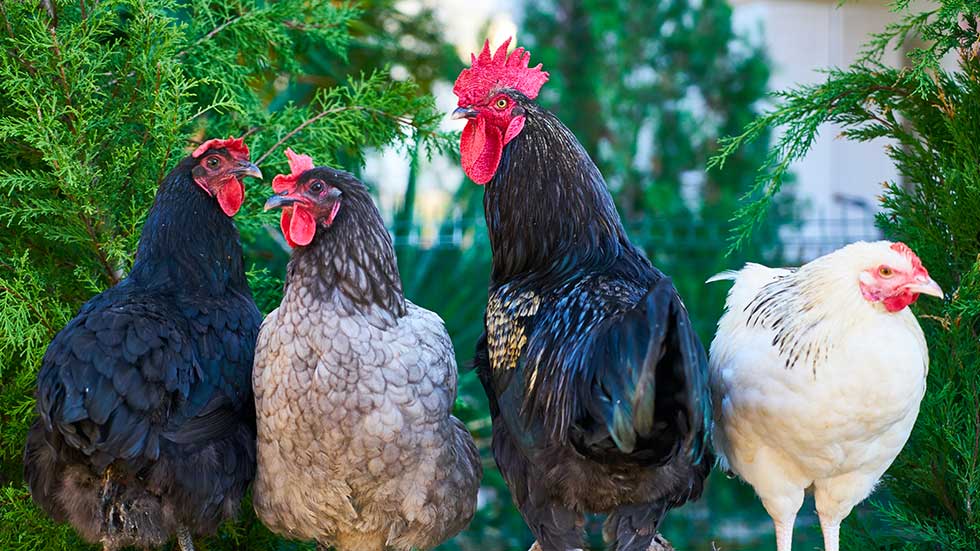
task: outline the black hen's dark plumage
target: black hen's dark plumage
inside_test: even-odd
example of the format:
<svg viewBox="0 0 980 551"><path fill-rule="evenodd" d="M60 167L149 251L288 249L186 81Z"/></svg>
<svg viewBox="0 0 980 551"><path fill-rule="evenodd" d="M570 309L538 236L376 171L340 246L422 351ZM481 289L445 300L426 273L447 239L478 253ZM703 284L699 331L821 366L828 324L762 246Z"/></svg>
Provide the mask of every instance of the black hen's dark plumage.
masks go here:
<svg viewBox="0 0 980 551"><path fill-rule="evenodd" d="M234 223L189 176L196 159L188 157L175 168L161 185L145 225L132 271L124 281L89 300L49 345L38 376L37 405L39 416L29 433L25 455L25 475L35 501L55 520L70 522L84 538L112 549L127 545L160 546L182 525L192 533L211 533L221 521L233 515L255 471L254 412L250 377L255 341L261 320L243 272L240 240Z"/></svg>
<svg viewBox="0 0 980 551"><path fill-rule="evenodd" d="M582 513L609 513L605 533L617 549L646 550L666 510L698 497L713 460L707 448L710 415L705 354L672 283L629 242L601 174L573 135L561 122L516 91L507 92L527 113L524 130L505 147L495 177L486 185L484 205L494 257L485 333L478 346L476 364L491 403L495 458L531 530L546 551L581 548Z"/></svg>

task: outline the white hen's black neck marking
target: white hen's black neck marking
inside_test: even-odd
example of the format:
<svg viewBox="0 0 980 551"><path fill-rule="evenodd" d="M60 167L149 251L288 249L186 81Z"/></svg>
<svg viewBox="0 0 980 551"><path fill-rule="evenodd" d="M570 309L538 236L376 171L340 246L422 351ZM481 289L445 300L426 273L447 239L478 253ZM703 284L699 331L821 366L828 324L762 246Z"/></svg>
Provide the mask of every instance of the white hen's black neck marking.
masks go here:
<svg viewBox="0 0 980 551"><path fill-rule="evenodd" d="M772 345L777 347L786 369L791 369L801 362L812 365L814 378L816 378L816 365L827 359L832 345L824 335L826 331L817 330L824 323L824 317L818 312L813 302L806 296L805 289L797 275L798 271L794 270L790 273L779 277L764 286L743 310L748 314L745 324L749 327L766 328L774 333Z"/></svg>

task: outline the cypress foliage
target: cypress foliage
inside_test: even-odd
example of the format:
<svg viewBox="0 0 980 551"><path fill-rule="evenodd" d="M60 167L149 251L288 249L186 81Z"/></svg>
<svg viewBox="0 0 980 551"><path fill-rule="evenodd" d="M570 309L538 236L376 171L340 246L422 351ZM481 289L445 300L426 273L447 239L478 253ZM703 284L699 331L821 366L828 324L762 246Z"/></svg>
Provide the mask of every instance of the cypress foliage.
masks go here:
<svg viewBox="0 0 980 551"><path fill-rule="evenodd" d="M739 214L740 229L734 233L733 247L746 243L753 226L763 219L792 162L808 153L820 125L829 121L840 125L847 140L866 141L883 137L892 140L887 149L903 180L886 184L882 197L883 211L876 220L889 239L903 241L916 251L948 296L944 301L922 300L914 308L928 340L931 360L927 391L912 437L884 480L885 490L874 499L875 518L862 524L852 516L843 536L849 549L966 551L977 549L980 538L980 513L975 502L980 494L980 278L980 5L974 0L941 0L929 11L916 11L907 0L892 3L903 18L869 41L861 59L850 68L830 70L824 83L781 92L774 109L748 126L743 134L728 139L714 162L718 167L746 140L777 125L786 129L759 172L755 191L763 198L746 203ZM929 45L910 50L908 69L895 69L881 64L882 55L889 49L911 44L914 39ZM941 60L950 53L957 58L955 70L944 70Z"/></svg>
<svg viewBox="0 0 980 551"><path fill-rule="evenodd" d="M36 372L48 343L86 299L119 281L130 267L142 224L161 178L198 143L210 137L245 136L254 160L269 177L286 168L281 151L289 146L312 154L319 162L358 165L366 148L403 142L428 154L451 145L436 129L442 115L411 81L393 81L384 70L372 70L320 87L308 87L302 105L283 100L285 90L308 77L311 55L325 56L341 66L353 45L350 30L363 14L357 9L327 0L306 0L209 2L201 0L64 0L36 2L0 1L0 257L0 550L88 549L66 525L55 526L32 503L21 476L21 457L26 431L34 415L33 392ZM228 526L219 536L199 543L199 549L284 549L296 547L279 541L258 524L246 503L239 523ZM258 238L268 242L264 225L276 222L260 210L270 189L267 184L248 183L246 204L236 218L247 250ZM278 304L281 282L263 269L253 267L249 274L258 305L266 310Z"/></svg>

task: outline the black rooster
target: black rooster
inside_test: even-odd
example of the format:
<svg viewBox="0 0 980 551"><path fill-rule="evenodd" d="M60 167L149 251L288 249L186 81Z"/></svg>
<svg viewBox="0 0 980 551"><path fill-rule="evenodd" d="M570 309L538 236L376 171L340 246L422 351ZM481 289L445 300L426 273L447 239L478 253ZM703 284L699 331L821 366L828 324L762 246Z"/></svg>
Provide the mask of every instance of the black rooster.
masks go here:
<svg viewBox="0 0 980 551"><path fill-rule="evenodd" d="M192 534L213 532L220 522L236 513L240 501L255 473L255 420L250 378L255 341L262 318L254 303L243 271L241 241L231 218L240 207L244 196L243 176L262 177L241 140L209 140L181 162L162 182L145 224L132 270L124 281L89 300L48 346L38 377L37 402L39 417L30 430L25 451L25 475L35 501L55 520L70 522L85 539L109 550L131 545L143 548L162 545L174 534L184 551L192 549Z"/></svg>
<svg viewBox="0 0 980 551"><path fill-rule="evenodd" d="M615 550L647 550L664 515L671 508L699 497L713 461L708 449L710 412L705 354L671 280L655 268L628 239L600 172L569 129L533 101L548 75L540 67L528 68L529 54L520 48L507 56L508 39L491 57L489 43L457 80L454 90L460 101L453 118L468 118L461 143L463 169L476 183L486 183L484 205L494 260L483 335L475 362L492 407L494 456L528 525L544 551L583 548L584 513L610 513L602 532Z"/></svg>

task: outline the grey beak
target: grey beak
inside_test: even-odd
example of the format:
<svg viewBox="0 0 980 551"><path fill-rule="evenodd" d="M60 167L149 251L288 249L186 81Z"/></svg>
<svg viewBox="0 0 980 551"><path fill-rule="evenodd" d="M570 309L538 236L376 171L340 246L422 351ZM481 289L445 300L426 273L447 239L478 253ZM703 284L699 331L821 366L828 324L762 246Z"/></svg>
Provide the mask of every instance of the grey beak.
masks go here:
<svg viewBox="0 0 980 551"><path fill-rule="evenodd" d="M267 200L264 206L264 212L274 208L280 208L292 205L297 202L297 199L288 196L288 192L285 191L281 193L274 195Z"/></svg>
<svg viewBox="0 0 980 551"><path fill-rule="evenodd" d="M259 168L254 164L248 161L241 161L238 167L235 168L233 172L236 176L241 177L250 176L261 180L263 176Z"/></svg>
<svg viewBox="0 0 980 551"><path fill-rule="evenodd" d="M944 293L940 286L931 278L927 278L923 281L917 282L914 284L906 286L909 291L936 297L939 298L944 298Z"/></svg>
<svg viewBox="0 0 980 551"><path fill-rule="evenodd" d="M465 107L460 107L455 109L451 115L451 119L455 120L464 119L470 119L474 118L478 115L478 111L476 109Z"/></svg>

